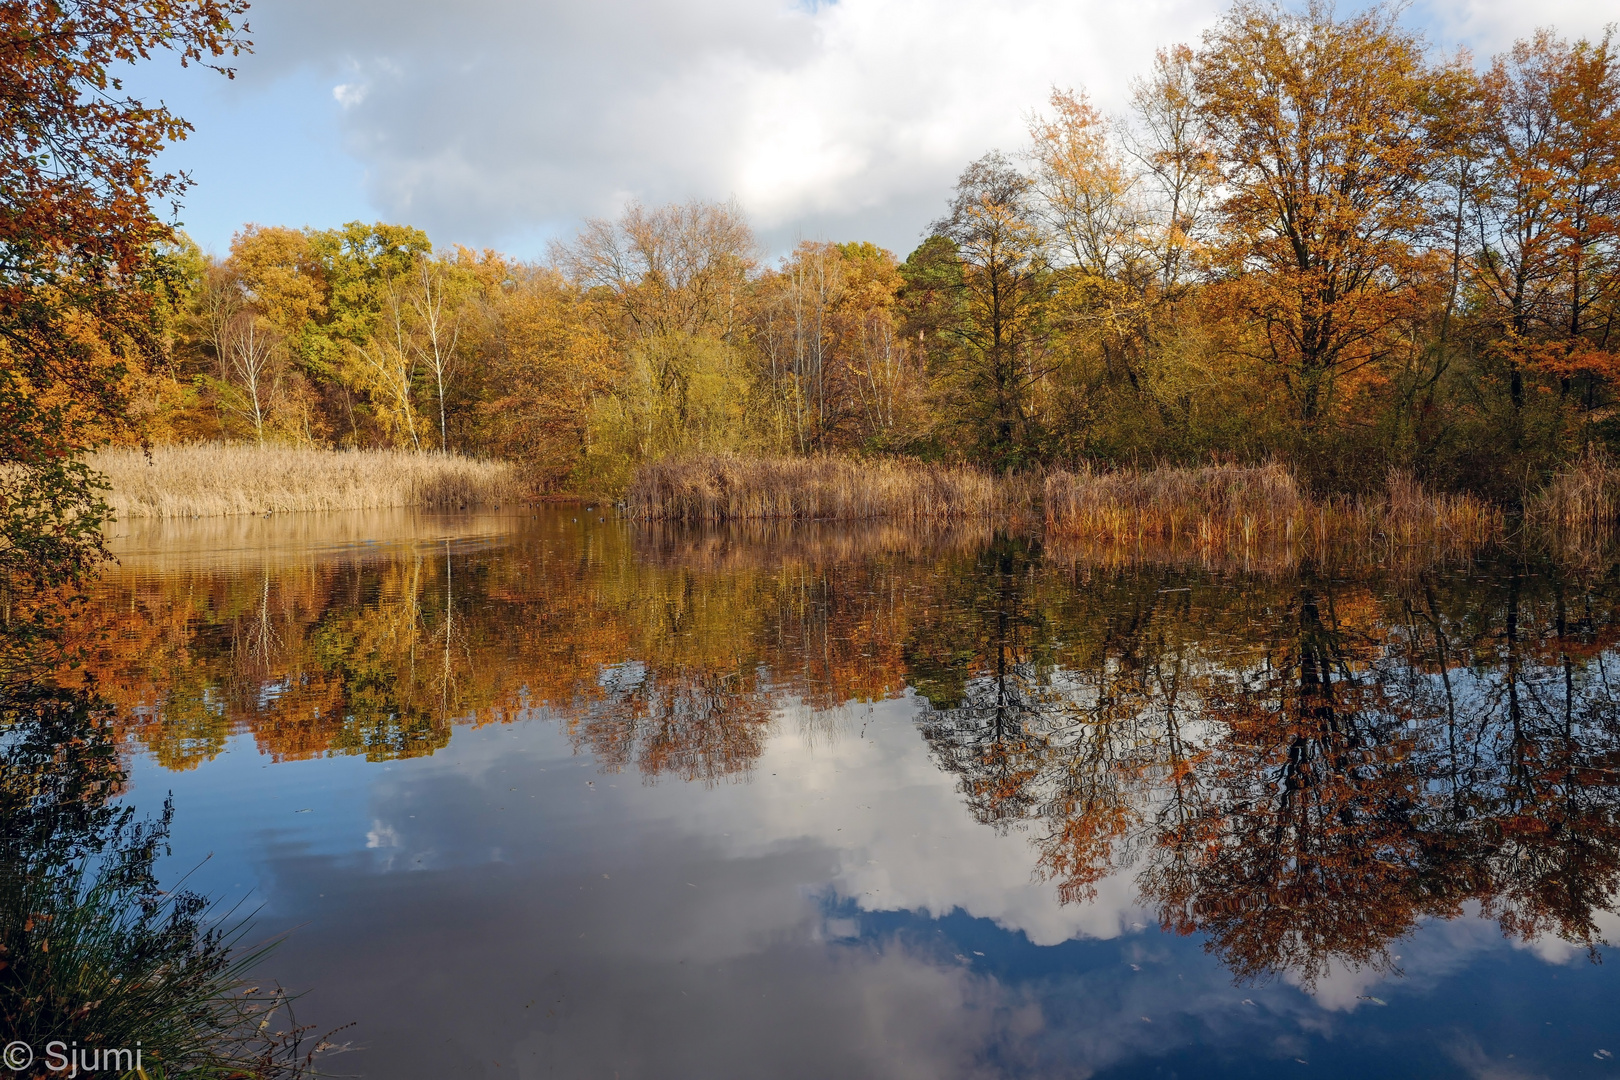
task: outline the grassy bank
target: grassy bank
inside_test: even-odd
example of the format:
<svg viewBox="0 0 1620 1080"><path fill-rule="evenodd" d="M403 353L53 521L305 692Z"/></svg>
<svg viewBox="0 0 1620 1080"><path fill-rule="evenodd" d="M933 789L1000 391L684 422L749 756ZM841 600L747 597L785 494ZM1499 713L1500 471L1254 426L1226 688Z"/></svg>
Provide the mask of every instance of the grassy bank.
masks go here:
<svg viewBox="0 0 1620 1080"><path fill-rule="evenodd" d="M108 501L119 519L213 517L231 515L417 507L459 508L494 505L517 498L517 481L511 465L448 455L386 450L342 451L273 446L197 444L153 448L149 457L138 449L105 449L87 458L89 465L107 476L112 488Z"/></svg>
<svg viewBox="0 0 1620 1080"><path fill-rule="evenodd" d="M636 519L704 523L753 520L884 519L908 521L947 521L1002 516L1016 507L1009 485L978 469L880 459L871 461L834 457L749 459L712 455L665 461L640 468L633 479L626 498L627 512Z"/></svg>

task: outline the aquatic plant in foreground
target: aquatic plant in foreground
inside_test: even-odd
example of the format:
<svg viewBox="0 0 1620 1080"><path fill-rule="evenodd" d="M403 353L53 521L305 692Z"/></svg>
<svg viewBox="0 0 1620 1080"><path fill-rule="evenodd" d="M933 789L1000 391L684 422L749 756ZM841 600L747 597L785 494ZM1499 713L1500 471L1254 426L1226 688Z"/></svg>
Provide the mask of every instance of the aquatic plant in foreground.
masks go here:
<svg viewBox="0 0 1620 1080"><path fill-rule="evenodd" d="M126 780L114 748L111 720L100 703L83 694L26 686L0 688L0 1038L8 1047L7 1067L28 1076L59 1074L67 1062L121 1075L156 1077L235 1077L276 1080L310 1074L315 1055L330 1047L292 1022L287 995L248 984L247 974L275 943L247 945L248 921L191 889L160 890L153 865L167 850L172 804L155 819L137 820L133 808L111 803Z"/></svg>

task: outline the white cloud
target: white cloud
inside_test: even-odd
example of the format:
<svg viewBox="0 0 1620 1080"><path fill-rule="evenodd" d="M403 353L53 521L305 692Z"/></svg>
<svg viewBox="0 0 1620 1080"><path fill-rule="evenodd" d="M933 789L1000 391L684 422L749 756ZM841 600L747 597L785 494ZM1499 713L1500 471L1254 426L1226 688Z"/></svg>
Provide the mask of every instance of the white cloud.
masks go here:
<svg viewBox="0 0 1620 1080"><path fill-rule="evenodd" d="M345 108L350 108L360 105L365 99L368 88L364 83L342 83L333 87L332 94L335 101Z"/></svg>
<svg viewBox="0 0 1620 1080"><path fill-rule="evenodd" d="M1566 38L1602 36L1604 24L1616 22L1617 14L1612 5L1584 0L1543 0L1531 6L1514 0L1465 0L1461 2L1429 0L1420 5L1417 12L1429 25L1431 41L1449 50L1459 44L1466 45L1482 58L1508 49L1516 38L1528 37L1538 27L1550 27Z"/></svg>
<svg viewBox="0 0 1620 1080"><path fill-rule="evenodd" d="M968 161L995 147L1010 149L1022 139L1024 116L1056 85L1089 85L1104 102L1117 101L1160 44L1193 36L1217 10L1209 0L1156 0L1128 7L1095 0L1022 0L989 8L969 0L850 0L814 6L740 0L701 0L683 5L637 0L571 5L495 0L452 6L361 0L340 4L295 0L255 15L261 54L244 67L244 78L268 80L301 63L343 72L333 92L347 149L366 165L369 196L387 216L417 221L443 237L483 242L526 230L570 232L583 216L615 213L627 199L737 198L769 239L876 230L878 239L905 249L938 211L955 176Z"/></svg>
<svg viewBox="0 0 1620 1080"><path fill-rule="evenodd" d="M1145 71L1157 46L1196 39L1226 5L1218 0L1002 0L839 0L829 3L784 0L604 0L590 5L549 0L472 0L451 6L419 0L282 0L252 13L257 52L243 61L237 85L209 84L217 97L261 95L290 117L283 130L227 152L256 154L266 188L201 161L198 173L241 190L206 190L207 215L264 220L266 200L285 202L288 185L319 188L333 215L352 216L353 180L333 184L332 167L310 169L309 131L326 131L363 170L364 199L383 217L420 224L441 241L530 245L548 235L570 235L585 216L614 214L631 198L653 203L690 198L739 199L770 248L785 248L797 237L871 238L905 253L937 213L962 166L991 149L1013 150L1024 137L1024 119L1054 85L1085 87L1106 109L1121 109L1131 80ZM1547 22L1569 34L1600 33L1605 6L1582 0L1551 0L1530 10L1506 0L1422 1L1407 16L1445 50L1464 43L1485 56ZM319 73L322 103L294 94L294 73Z"/></svg>

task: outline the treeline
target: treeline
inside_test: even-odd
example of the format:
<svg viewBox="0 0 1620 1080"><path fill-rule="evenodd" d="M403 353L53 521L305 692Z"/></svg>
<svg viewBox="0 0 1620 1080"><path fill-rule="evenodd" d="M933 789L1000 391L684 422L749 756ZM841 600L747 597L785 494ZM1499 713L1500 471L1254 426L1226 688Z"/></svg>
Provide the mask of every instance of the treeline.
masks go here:
<svg viewBox="0 0 1620 1080"><path fill-rule="evenodd" d="M1129 116L1106 118L1078 91L1055 91L1015 154L991 153L966 167L943 214L905 259L871 244L806 242L769 266L735 205L630 206L617 221L594 221L537 266L463 248L435 252L422 231L384 224L325 231L248 226L220 261L183 242L168 252L170 347L141 392L149 437L454 450L521 461L540 489L619 494L639 464L693 452L901 454L1015 470L1053 465L1284 459L1317 490L1367 491L1398 466L1429 483L1513 502L1586 446L1620 443L1614 383L1620 371L1620 70L1611 36L1570 42L1543 31L1486 64L1434 53L1386 7L1339 18L1323 3L1299 12L1239 3L1194 47L1166 48L1132 90Z"/></svg>

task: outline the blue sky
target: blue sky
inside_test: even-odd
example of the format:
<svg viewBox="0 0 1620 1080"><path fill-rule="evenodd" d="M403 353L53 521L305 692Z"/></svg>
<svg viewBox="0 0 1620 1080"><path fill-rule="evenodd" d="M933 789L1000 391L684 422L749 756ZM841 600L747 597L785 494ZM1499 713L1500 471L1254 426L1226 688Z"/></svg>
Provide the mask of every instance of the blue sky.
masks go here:
<svg viewBox="0 0 1620 1080"><path fill-rule="evenodd" d="M871 239L904 254L939 210L959 168L990 148L1017 149L1028 117L1053 85L1081 87L1112 112L1160 45L1194 40L1224 6L1207 0L1014 0L844 0L816 5L780 0L601 0L590 5L549 0L263 0L249 15L256 51L239 61L236 81L160 61L137 72L130 85L171 105L197 129L165 158L196 180L180 218L204 248L223 253L243 222L325 227L356 219L401 221L425 227L436 242L491 246L522 257L538 257L550 237L571 235L587 216L612 215L629 200L738 199L768 249L781 250L798 238ZM1507 0L1431 1L1408 8L1405 19L1443 49L1466 46L1484 57L1544 24L1571 36L1599 33L1616 9L1590 0L1554 0L1528 5Z"/></svg>

